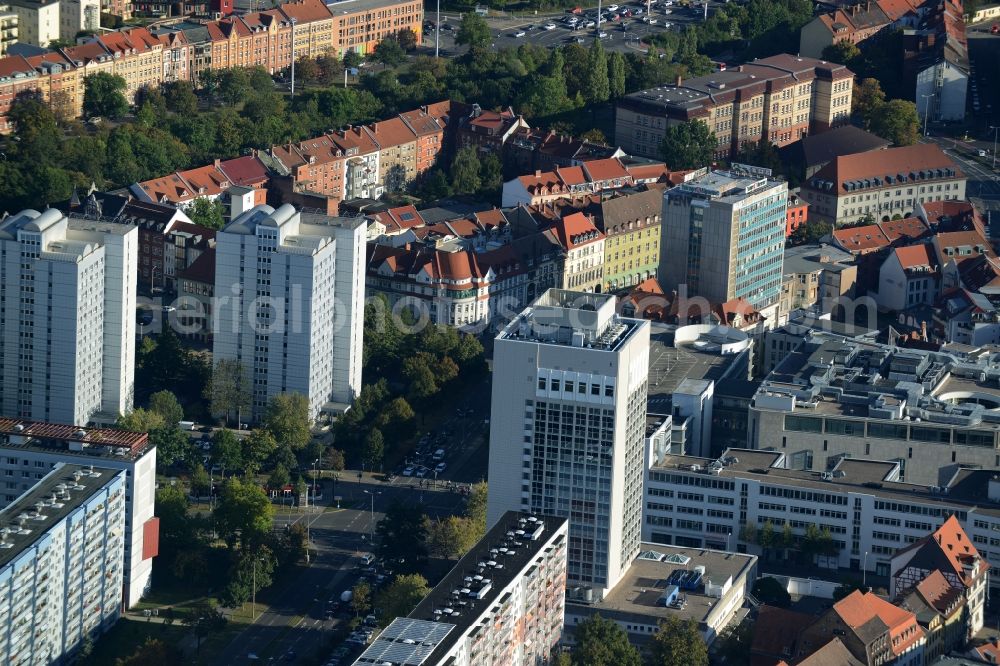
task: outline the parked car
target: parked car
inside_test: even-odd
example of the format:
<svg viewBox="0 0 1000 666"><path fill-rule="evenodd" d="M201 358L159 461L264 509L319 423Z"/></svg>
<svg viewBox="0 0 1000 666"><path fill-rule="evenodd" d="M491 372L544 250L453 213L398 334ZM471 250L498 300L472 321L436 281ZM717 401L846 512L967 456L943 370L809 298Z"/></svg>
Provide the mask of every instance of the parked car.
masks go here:
<svg viewBox="0 0 1000 666"><path fill-rule="evenodd" d="M526 32L524 30L520 30L516 32L511 35L516 38L522 38L526 36Z"/></svg>
<svg viewBox="0 0 1000 666"><path fill-rule="evenodd" d="M439 474L445 471L447 467L447 463L441 462L435 466L435 470L434 471L438 474Z"/></svg>
<svg viewBox="0 0 1000 666"><path fill-rule="evenodd" d="M608 12L614 12L618 10L619 9L619 5L615 4L611 4L605 8Z"/></svg>
<svg viewBox="0 0 1000 666"><path fill-rule="evenodd" d="M404 468L403 472L403 476L409 477L413 475L415 470L415 469L413 465L408 465Z"/></svg>
<svg viewBox="0 0 1000 666"><path fill-rule="evenodd" d="M551 23L548 23L543 26L544 30L549 31L554 30L557 26L553 23L549 22Z"/></svg>

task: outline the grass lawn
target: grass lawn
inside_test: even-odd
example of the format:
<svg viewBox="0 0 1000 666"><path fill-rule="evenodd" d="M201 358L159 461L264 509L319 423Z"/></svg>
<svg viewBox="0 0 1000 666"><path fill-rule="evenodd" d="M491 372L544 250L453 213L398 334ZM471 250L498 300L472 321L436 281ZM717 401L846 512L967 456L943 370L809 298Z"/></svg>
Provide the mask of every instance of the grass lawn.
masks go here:
<svg viewBox="0 0 1000 666"><path fill-rule="evenodd" d="M158 639L171 646L176 646L188 632L187 628L178 624L168 625L160 623L133 620L122 618L108 633L96 640L94 649L90 657L82 662L82 666L106 666L113 665L117 659L131 656L149 639Z"/></svg>

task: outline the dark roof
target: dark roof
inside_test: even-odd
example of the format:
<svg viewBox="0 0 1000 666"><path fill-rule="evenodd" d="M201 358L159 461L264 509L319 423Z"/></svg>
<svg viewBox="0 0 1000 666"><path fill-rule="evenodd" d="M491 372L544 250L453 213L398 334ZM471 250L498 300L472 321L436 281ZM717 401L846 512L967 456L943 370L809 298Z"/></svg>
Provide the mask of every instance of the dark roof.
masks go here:
<svg viewBox="0 0 1000 666"><path fill-rule="evenodd" d="M214 285L215 280L216 258L216 253L214 248L208 248L199 255L192 264L178 273L178 278L186 280L199 282Z"/></svg>
<svg viewBox="0 0 1000 666"><path fill-rule="evenodd" d="M507 511L487 534L474 546L418 605L407 617L424 620L440 620L456 626L427 659L427 664L437 664L471 625L478 622L505 589L532 561L547 542L553 532L566 522L565 518L546 516L536 518L517 512ZM460 616L451 615L443 617L434 613L455 604L454 590L470 587L465 577L479 575L491 580L491 585L481 598L468 601L469 606L462 611ZM532 540L529 534L512 538L508 535L519 531L530 532L539 525L544 526L537 540ZM516 540L520 545L512 552L498 555L490 551L506 543L510 546ZM502 564L502 568L484 567L480 565L492 561ZM528 523L526 519L538 521Z"/></svg>
<svg viewBox="0 0 1000 666"><path fill-rule="evenodd" d="M840 156L883 149L891 145L890 141L851 125L846 125L813 135L807 135L799 141L802 159L807 167L825 164Z"/></svg>

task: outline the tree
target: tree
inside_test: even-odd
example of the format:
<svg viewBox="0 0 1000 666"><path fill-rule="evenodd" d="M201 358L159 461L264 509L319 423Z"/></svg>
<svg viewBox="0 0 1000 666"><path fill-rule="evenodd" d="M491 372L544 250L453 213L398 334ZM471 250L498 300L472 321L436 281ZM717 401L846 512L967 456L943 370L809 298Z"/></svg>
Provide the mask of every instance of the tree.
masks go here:
<svg viewBox="0 0 1000 666"><path fill-rule="evenodd" d="M398 41L393 36L387 36L377 43L373 53L373 58L387 67L395 67L404 62L406 58L406 53Z"/></svg>
<svg viewBox="0 0 1000 666"><path fill-rule="evenodd" d="M444 518L439 518L430 522L428 532L428 546L430 554L439 557L449 559L456 559L462 556L474 546L481 536L476 522L468 518L451 515Z"/></svg>
<svg viewBox="0 0 1000 666"><path fill-rule="evenodd" d="M187 435L175 426L165 426L149 431L149 441L157 450L157 468L166 468L174 465L189 462L194 459L194 446Z"/></svg>
<svg viewBox="0 0 1000 666"><path fill-rule="evenodd" d="M343 451L333 448L329 448L326 452L321 465L326 469L332 470L336 472L343 471L345 468L345 457Z"/></svg>
<svg viewBox="0 0 1000 666"><path fill-rule="evenodd" d="M775 579L770 577L765 576L758 579L754 584L752 590L752 594L761 602L781 608L787 608L791 603L791 598L785 587Z"/></svg>
<svg viewBox="0 0 1000 666"><path fill-rule="evenodd" d="M164 424L167 426L177 426L184 418L184 411L174 394L166 389L155 393L150 396L149 403L149 410L152 412L161 416Z"/></svg>
<svg viewBox="0 0 1000 666"><path fill-rule="evenodd" d="M243 446L232 431L227 429L220 429L213 434L211 454L213 463L220 465L225 470L236 472L244 468Z"/></svg>
<svg viewBox="0 0 1000 666"><path fill-rule="evenodd" d="M671 616L659 621L659 627L650 644L648 664L652 666L708 666L708 649L695 621L691 618L683 620L676 616Z"/></svg>
<svg viewBox="0 0 1000 666"><path fill-rule="evenodd" d="M273 435L267 430L254 429L243 441L243 461L247 475L253 476L261 469L266 461L273 455L277 448L277 443Z"/></svg>
<svg viewBox="0 0 1000 666"><path fill-rule="evenodd" d="M288 445L294 450L300 449L306 445L311 437L308 410L308 402L305 396L299 393L282 393L273 397L267 407L264 417L265 428L273 435L277 442Z"/></svg>
<svg viewBox="0 0 1000 666"><path fill-rule="evenodd" d="M83 112L88 117L105 117L117 119L125 115L128 111L129 106L125 96L127 84L123 77L104 72L94 74L84 77L84 89Z"/></svg>
<svg viewBox="0 0 1000 666"><path fill-rule="evenodd" d="M716 138L706 123L700 120L693 120L671 126L666 129L665 136L661 145L661 153L669 166L674 170L701 168L711 163L717 143Z"/></svg>
<svg viewBox="0 0 1000 666"><path fill-rule="evenodd" d="M233 359L221 359L214 364L210 383L206 390L205 397L209 400L211 405L210 409L213 415L224 415L227 421L231 412L235 412L239 421L242 417L242 410L248 409L250 404L250 388L241 363Z"/></svg>
<svg viewBox="0 0 1000 666"><path fill-rule="evenodd" d="M600 130L596 128L592 128L580 135L582 139L596 144L607 145L607 139L604 133Z"/></svg>
<svg viewBox="0 0 1000 666"><path fill-rule="evenodd" d="M222 100L230 106L234 106L247 98L250 94L251 90L251 86L248 72L242 68L235 67L220 71L217 91Z"/></svg>
<svg viewBox="0 0 1000 666"><path fill-rule="evenodd" d="M119 415L116 424L119 428L136 432L147 432L164 427L166 423L162 415L151 410L139 407L127 414ZM176 427L176 422L172 424L172 427Z"/></svg>
<svg viewBox="0 0 1000 666"><path fill-rule="evenodd" d="M163 485L156 491L155 500L156 513L160 520L160 536L163 549L175 552L190 547L193 533L192 523L187 514L189 505L187 496L179 486Z"/></svg>
<svg viewBox="0 0 1000 666"><path fill-rule="evenodd" d="M822 59L831 62L848 65L861 57L861 52L857 45L850 41L845 39L824 48L821 55Z"/></svg>
<svg viewBox="0 0 1000 666"><path fill-rule="evenodd" d="M485 535L488 495L488 487L486 482L480 482L472 485L466 501L465 515L476 524L481 536Z"/></svg>
<svg viewBox="0 0 1000 666"><path fill-rule="evenodd" d="M588 55L588 72L583 94L585 100L590 104L596 104L606 102L610 95L610 84L608 74L608 65L607 54L600 40L596 38L591 44Z"/></svg>
<svg viewBox="0 0 1000 666"><path fill-rule="evenodd" d="M914 102L901 99L892 99L880 108L877 117L872 124L872 132L890 141L896 146L908 146L916 143L920 133L920 119Z"/></svg>
<svg viewBox="0 0 1000 666"><path fill-rule="evenodd" d="M207 602L200 602L193 607L192 611L184 620L184 624L191 627L197 638L196 652L200 652L200 646L202 639L222 629L225 625L227 620L219 609Z"/></svg>
<svg viewBox="0 0 1000 666"><path fill-rule="evenodd" d="M481 49L487 47L491 42L491 32L489 27L484 18L474 12L466 12L463 16L460 26L456 36L456 44L463 45L468 45L470 49Z"/></svg>
<svg viewBox="0 0 1000 666"><path fill-rule="evenodd" d="M275 467L270 476L267 484L270 489L280 491L291 483L290 475L287 468L281 464L275 465Z"/></svg>
<svg viewBox="0 0 1000 666"><path fill-rule="evenodd" d="M379 544L379 554L387 562L393 564L393 568L403 573L411 573L419 570L427 558L428 553L427 544L428 522L421 505L404 502L395 498L388 507L382 520L377 524L376 531Z"/></svg>
<svg viewBox="0 0 1000 666"><path fill-rule="evenodd" d="M404 51L409 52L415 49L417 45L417 37L413 30L409 28L404 28L397 33L396 39L400 46Z"/></svg>
<svg viewBox="0 0 1000 666"><path fill-rule="evenodd" d="M415 181L413 188L413 194L424 201L435 201L449 196L451 192L447 177L441 168L435 167L429 171Z"/></svg>
<svg viewBox="0 0 1000 666"><path fill-rule="evenodd" d="M454 157L451 168L452 188L457 194L471 194L477 192L481 187L480 172L480 162L475 147L468 146L459 150Z"/></svg>
<svg viewBox="0 0 1000 666"><path fill-rule="evenodd" d="M352 597L350 603L352 609L356 615L361 615L367 613L371 608L371 587L367 581L361 579L352 589Z"/></svg>
<svg viewBox="0 0 1000 666"><path fill-rule="evenodd" d="M866 588L862 586L860 581L854 580L842 584L836 588L833 593L833 602L839 601L856 591L866 592Z"/></svg>
<svg viewBox="0 0 1000 666"><path fill-rule="evenodd" d="M744 621L735 625L731 625L720 635L717 652L723 663L730 666L748 666L750 659L750 652L753 635L753 624L749 621Z"/></svg>
<svg viewBox="0 0 1000 666"><path fill-rule="evenodd" d="M480 187L481 191L492 192L499 192L503 184L502 177L502 164L496 154L492 153L488 153L480 162Z"/></svg>
<svg viewBox="0 0 1000 666"><path fill-rule="evenodd" d="M379 429L373 428L366 437L365 442L363 456L364 465L371 471L381 466L384 456L384 437Z"/></svg>
<svg viewBox="0 0 1000 666"><path fill-rule="evenodd" d="M381 625L386 626L396 618L407 616L431 590L427 580L420 574L398 575L392 583L376 596L374 606Z"/></svg>
<svg viewBox="0 0 1000 666"><path fill-rule="evenodd" d="M575 629L574 634L576 645L572 653L572 665L577 666L640 666L642 662L638 650L630 644L626 633L616 622L605 619L598 614L594 614L578 624Z"/></svg>
<svg viewBox="0 0 1000 666"><path fill-rule="evenodd" d="M213 200L206 197L198 197L188 206L185 212L193 223L215 230L221 229L224 224L224 208L220 200Z"/></svg>
<svg viewBox="0 0 1000 666"><path fill-rule="evenodd" d="M859 116L865 130L871 129L886 101L886 97L878 80L873 78L865 78L855 85L852 97L852 111Z"/></svg>
<svg viewBox="0 0 1000 666"><path fill-rule="evenodd" d="M175 81L165 83L162 88L165 101L168 110L183 116L191 116L197 113L198 107L198 99L194 92L192 84L188 81Z"/></svg>
<svg viewBox="0 0 1000 666"><path fill-rule="evenodd" d="M344 68L349 69L357 68L361 64L362 60L361 55L357 52L353 50L347 50L343 56L343 64Z"/></svg>
<svg viewBox="0 0 1000 666"><path fill-rule="evenodd" d="M619 51L613 51L610 56L608 61L610 96L613 100L624 96L626 88L626 68L624 56Z"/></svg>
<svg viewBox="0 0 1000 666"><path fill-rule="evenodd" d="M239 542L244 544L261 542L270 531L273 521L274 509L264 491L254 482L241 482L237 477L231 477L224 484L214 513L218 530L221 536L231 545Z"/></svg>
<svg viewBox="0 0 1000 666"><path fill-rule="evenodd" d="M211 479L208 473L202 464L195 464L192 469L190 480L191 490L191 494L195 497L206 497L211 495Z"/></svg>
<svg viewBox="0 0 1000 666"><path fill-rule="evenodd" d="M761 547L766 550L774 546L776 542L776 537L773 523L769 520L766 520L759 533L758 542Z"/></svg>
<svg viewBox="0 0 1000 666"><path fill-rule="evenodd" d="M274 553L266 545L253 549L242 549L231 566L227 583L221 594L222 603L227 607L234 608L242 606L262 590L271 586L277 563Z"/></svg>
<svg viewBox="0 0 1000 666"><path fill-rule="evenodd" d="M303 82L315 82L320 76L320 67L316 59L303 56L297 59L295 68L296 78Z"/></svg>
<svg viewBox="0 0 1000 666"><path fill-rule="evenodd" d="M144 644L128 657L115 660L115 666L173 666L178 663L181 655L178 649L161 640L148 637ZM200 648L200 636L198 642Z"/></svg>

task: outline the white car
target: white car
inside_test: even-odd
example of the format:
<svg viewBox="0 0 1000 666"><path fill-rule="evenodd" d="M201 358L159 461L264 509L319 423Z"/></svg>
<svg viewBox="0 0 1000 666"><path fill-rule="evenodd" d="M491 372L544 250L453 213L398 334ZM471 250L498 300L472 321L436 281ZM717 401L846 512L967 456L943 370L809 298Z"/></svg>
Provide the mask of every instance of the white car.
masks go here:
<svg viewBox="0 0 1000 666"><path fill-rule="evenodd" d="M578 17L573 16L566 18L566 23L569 25L576 25L579 21Z"/></svg>
<svg viewBox="0 0 1000 666"><path fill-rule="evenodd" d="M618 10L619 6L617 4L613 4L606 7L606 11L610 12L614 12Z"/></svg>
<svg viewBox="0 0 1000 666"><path fill-rule="evenodd" d="M639 17L638 16L643 16L644 10L641 8L636 8L633 12L633 16Z"/></svg>
<svg viewBox="0 0 1000 666"><path fill-rule="evenodd" d="M513 37L518 38L522 38L526 36L526 32L523 30L521 30L514 33L513 32Z"/></svg>
<svg viewBox="0 0 1000 666"><path fill-rule="evenodd" d="M642 21L647 24L654 25L657 23L657 18L647 16L642 18Z"/></svg>
<svg viewBox="0 0 1000 666"><path fill-rule="evenodd" d="M585 29L586 28L590 28L595 27L596 23L592 20L587 20L584 24Z"/></svg>
<svg viewBox="0 0 1000 666"><path fill-rule="evenodd" d="M550 22L551 23L548 23L543 26L544 30L548 31L553 30L557 27L555 24Z"/></svg>
<svg viewBox="0 0 1000 666"><path fill-rule="evenodd" d="M609 33L605 32L606 31L603 31L599 32L598 37L600 39L605 39L610 37Z"/></svg>
<svg viewBox="0 0 1000 666"><path fill-rule="evenodd" d="M665 21L663 23L664 28L669 28L673 25L671 22Z"/></svg>
<svg viewBox="0 0 1000 666"><path fill-rule="evenodd" d="M409 465L404 468L403 473L402 471L403 476L409 477L413 475L414 471L414 467L415 466Z"/></svg>

